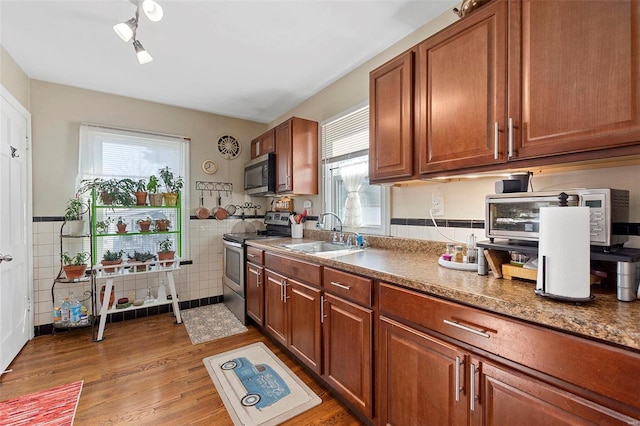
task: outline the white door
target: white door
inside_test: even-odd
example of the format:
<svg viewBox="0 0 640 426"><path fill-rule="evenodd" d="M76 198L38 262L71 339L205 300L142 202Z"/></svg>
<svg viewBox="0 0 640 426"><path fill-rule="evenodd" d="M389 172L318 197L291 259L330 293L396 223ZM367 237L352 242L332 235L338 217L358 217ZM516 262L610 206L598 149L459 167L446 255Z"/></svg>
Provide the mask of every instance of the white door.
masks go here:
<svg viewBox="0 0 640 426"><path fill-rule="evenodd" d="M33 315L31 311L31 294L33 294L31 235L30 159L31 155L29 140L30 132L30 115L5 88L0 86L1 94L0 117L0 260L0 308L0 376L33 334Z"/></svg>

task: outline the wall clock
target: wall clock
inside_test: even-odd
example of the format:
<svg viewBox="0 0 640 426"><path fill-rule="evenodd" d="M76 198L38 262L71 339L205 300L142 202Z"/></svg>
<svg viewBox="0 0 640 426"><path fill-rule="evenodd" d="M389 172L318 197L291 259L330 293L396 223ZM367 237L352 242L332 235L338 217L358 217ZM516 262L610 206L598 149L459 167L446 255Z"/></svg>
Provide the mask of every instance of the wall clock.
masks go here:
<svg viewBox="0 0 640 426"><path fill-rule="evenodd" d="M219 138L218 143L218 150L221 155L227 159L234 159L240 154L241 148L239 141L234 137L230 135L224 135Z"/></svg>
<svg viewBox="0 0 640 426"><path fill-rule="evenodd" d="M218 167L216 163L212 160L204 160L201 166L203 171L207 174L213 174L217 171Z"/></svg>

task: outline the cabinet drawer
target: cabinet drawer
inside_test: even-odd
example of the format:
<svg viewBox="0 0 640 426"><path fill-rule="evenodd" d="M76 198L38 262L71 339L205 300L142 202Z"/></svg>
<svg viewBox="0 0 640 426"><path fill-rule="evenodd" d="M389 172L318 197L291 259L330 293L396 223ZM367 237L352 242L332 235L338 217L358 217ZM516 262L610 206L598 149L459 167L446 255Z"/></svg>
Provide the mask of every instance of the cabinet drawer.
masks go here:
<svg viewBox="0 0 640 426"><path fill-rule="evenodd" d="M640 410L640 401L637 396L635 381L640 373L640 354L627 350L537 326L432 297L388 284L379 283L379 313L432 330L519 364L560 379L583 388L620 401Z"/></svg>
<svg viewBox="0 0 640 426"><path fill-rule="evenodd" d="M296 259L278 255L267 251L264 255L265 266L270 269L282 273L287 277L296 279L309 284L320 286L321 282L322 270L320 265L315 264Z"/></svg>
<svg viewBox="0 0 640 426"><path fill-rule="evenodd" d="M372 280L327 267L324 267L323 288L327 291L368 307L372 306Z"/></svg>
<svg viewBox="0 0 640 426"><path fill-rule="evenodd" d="M264 251L260 249L251 246L247 246L247 261L257 264L264 264Z"/></svg>

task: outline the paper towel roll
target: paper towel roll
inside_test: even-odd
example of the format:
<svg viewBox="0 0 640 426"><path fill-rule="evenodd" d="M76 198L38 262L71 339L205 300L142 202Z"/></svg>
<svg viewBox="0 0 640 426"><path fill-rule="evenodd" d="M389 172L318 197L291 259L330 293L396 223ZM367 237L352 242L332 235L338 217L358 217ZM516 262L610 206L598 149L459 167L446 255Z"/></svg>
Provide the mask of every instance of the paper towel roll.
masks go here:
<svg viewBox="0 0 640 426"><path fill-rule="evenodd" d="M590 234L589 207L540 207L538 263L538 272L536 289L538 293L546 296L570 299L588 299L590 295Z"/></svg>

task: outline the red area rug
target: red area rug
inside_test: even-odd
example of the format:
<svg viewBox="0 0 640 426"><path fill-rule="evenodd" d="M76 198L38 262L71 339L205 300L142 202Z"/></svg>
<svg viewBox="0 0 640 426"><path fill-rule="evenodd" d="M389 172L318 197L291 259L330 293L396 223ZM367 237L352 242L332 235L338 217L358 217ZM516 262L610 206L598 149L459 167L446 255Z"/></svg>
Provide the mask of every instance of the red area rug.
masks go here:
<svg viewBox="0 0 640 426"><path fill-rule="evenodd" d="M72 425L83 384L83 381L76 382L9 400L0 402L0 425L48 425L62 426Z"/></svg>

